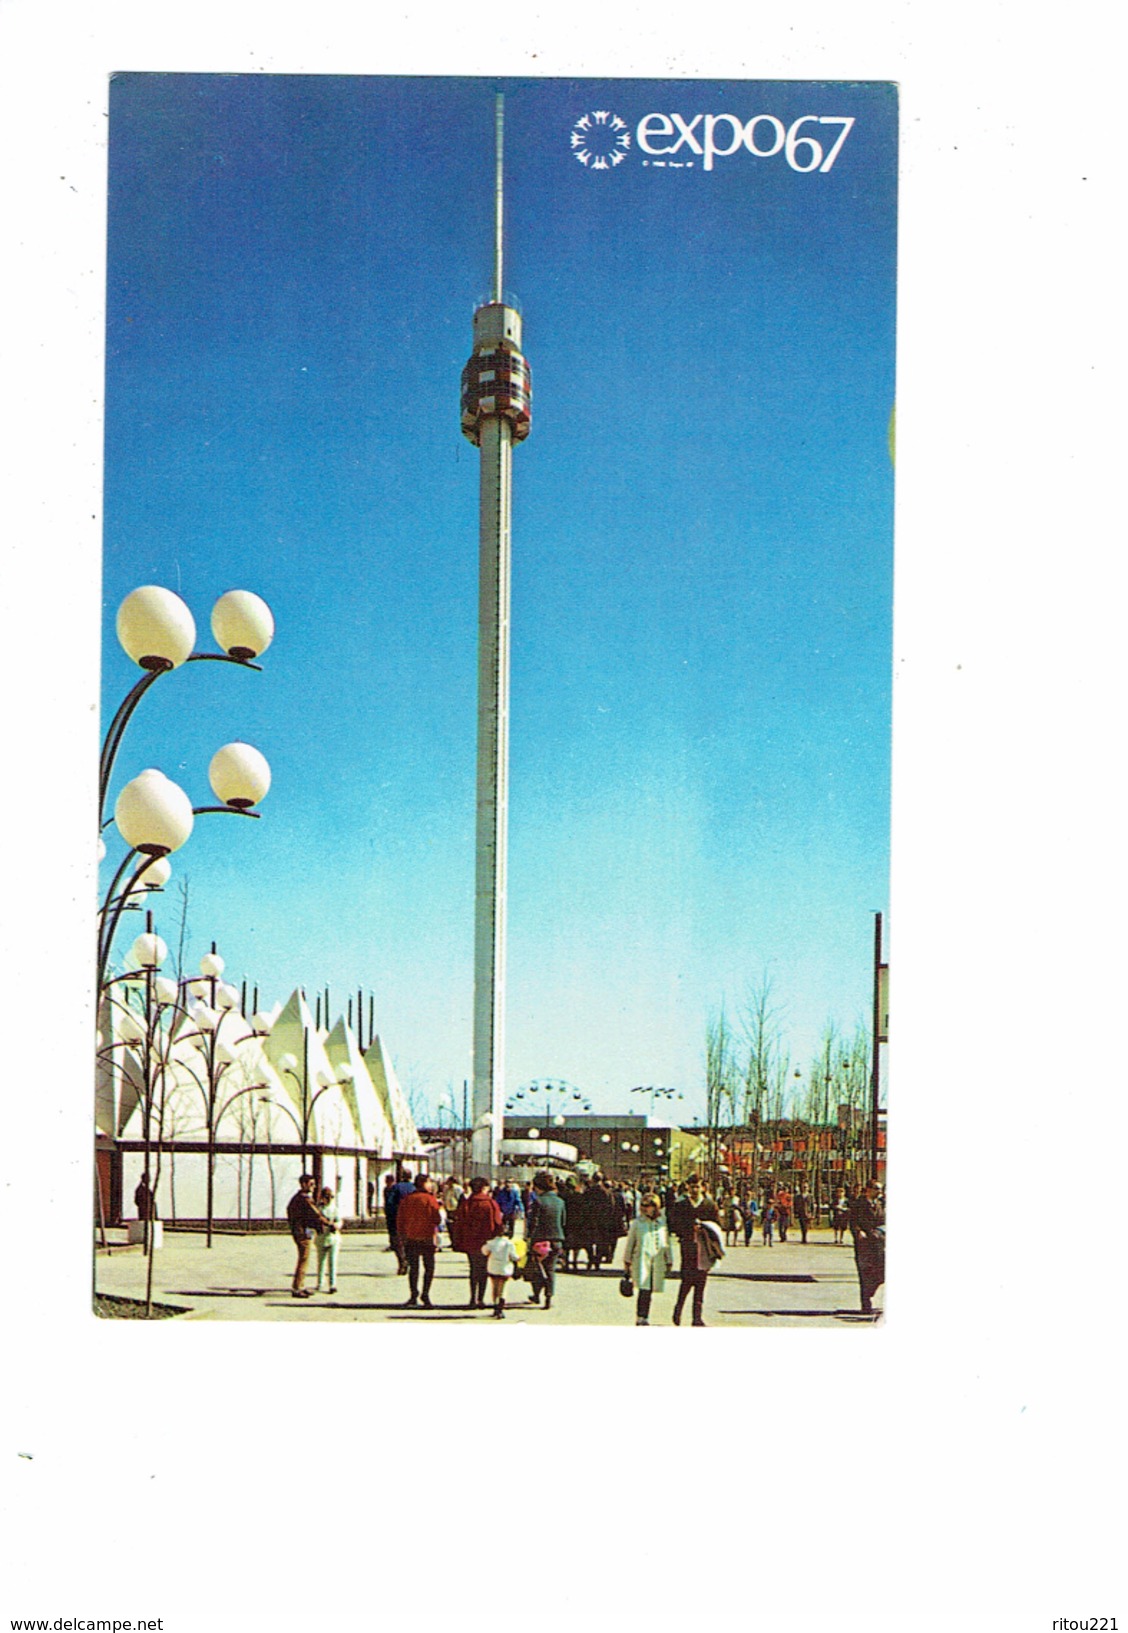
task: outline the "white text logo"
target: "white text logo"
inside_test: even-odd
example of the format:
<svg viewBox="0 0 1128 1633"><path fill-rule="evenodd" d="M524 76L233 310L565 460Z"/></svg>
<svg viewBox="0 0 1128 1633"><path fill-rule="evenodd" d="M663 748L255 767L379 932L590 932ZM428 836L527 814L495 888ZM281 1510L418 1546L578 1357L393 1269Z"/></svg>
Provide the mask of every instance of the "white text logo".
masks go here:
<svg viewBox="0 0 1128 1633"><path fill-rule="evenodd" d="M690 168L701 158L703 170L712 171L716 159L731 157L744 149L756 158L767 159L782 153L790 168L799 173L830 172L856 119L852 116L803 115L786 127L775 115L757 114L744 121L732 113L711 114L699 113L689 119L677 113L654 113L646 114L638 123L636 135L639 149L649 157L642 162L659 167ZM823 142L807 127L840 126L832 146L824 153Z"/></svg>

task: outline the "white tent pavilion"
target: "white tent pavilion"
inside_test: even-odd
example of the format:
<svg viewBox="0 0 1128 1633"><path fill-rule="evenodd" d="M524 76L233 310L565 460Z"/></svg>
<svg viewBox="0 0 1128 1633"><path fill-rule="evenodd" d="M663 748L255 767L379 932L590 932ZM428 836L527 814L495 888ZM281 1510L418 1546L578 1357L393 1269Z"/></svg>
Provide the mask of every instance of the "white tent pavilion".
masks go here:
<svg viewBox="0 0 1128 1633"><path fill-rule="evenodd" d="M325 1042L326 1056L337 1078L345 1077L341 1087L341 1094L349 1108L358 1142L367 1148L377 1151L382 1158L391 1158L397 1148L392 1126L371 1077L355 1036L344 1019L340 1018Z"/></svg>
<svg viewBox="0 0 1128 1633"><path fill-rule="evenodd" d="M420 1136L384 1045L377 1037L366 1053L343 1018L328 1032L317 1027L301 989L272 1013L269 1033L258 1035L237 1008L217 1014L193 991L184 1010L168 1007L154 1040L158 1055L150 1060L148 1159L156 1185L159 1215L168 1222L204 1218L209 1153L214 1163L213 1217L215 1221L279 1219L304 1167L338 1191L345 1216L365 1216L366 1203L397 1156L423 1156ZM133 1216L133 1194L146 1162L143 1046L139 1010L108 1000L100 1007L101 1046L96 1080L95 1113L99 1145L99 1204L106 1218ZM223 1072L209 1076L208 1054L214 1036ZM214 1127L209 1141L208 1100L213 1105Z"/></svg>
<svg viewBox="0 0 1128 1633"><path fill-rule="evenodd" d="M365 1052L363 1059L392 1129L394 1138L394 1148L397 1153L412 1154L420 1152L422 1144L420 1135L386 1048L378 1034Z"/></svg>

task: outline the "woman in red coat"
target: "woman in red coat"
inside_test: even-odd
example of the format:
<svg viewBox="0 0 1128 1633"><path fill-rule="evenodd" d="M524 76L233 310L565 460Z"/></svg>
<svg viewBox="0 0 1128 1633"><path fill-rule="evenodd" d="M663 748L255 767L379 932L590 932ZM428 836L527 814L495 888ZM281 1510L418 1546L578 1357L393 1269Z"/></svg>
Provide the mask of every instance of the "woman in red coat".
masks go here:
<svg viewBox="0 0 1128 1633"><path fill-rule="evenodd" d="M455 1250L466 1254L469 1264L470 1289L469 1308L485 1308L488 1273L486 1259L480 1249L502 1229L503 1219L499 1206L490 1194L487 1179L471 1178L469 1192L463 1195L450 1222L451 1244Z"/></svg>

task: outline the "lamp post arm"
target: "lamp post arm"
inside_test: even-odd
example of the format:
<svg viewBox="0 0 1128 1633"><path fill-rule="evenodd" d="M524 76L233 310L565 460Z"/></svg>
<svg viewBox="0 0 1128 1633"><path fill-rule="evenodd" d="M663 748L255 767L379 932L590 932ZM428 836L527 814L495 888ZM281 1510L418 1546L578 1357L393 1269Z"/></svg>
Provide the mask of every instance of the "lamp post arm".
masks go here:
<svg viewBox="0 0 1128 1633"><path fill-rule="evenodd" d="M192 807L193 816L205 814L226 814L244 817L251 817L257 819L262 815L258 811L240 809L230 805L220 805L216 806Z"/></svg>
<svg viewBox="0 0 1128 1633"><path fill-rule="evenodd" d="M154 682L171 669L171 665L147 672L131 689L119 707L107 731L100 758L98 822L101 828L106 799L115 761L126 729L132 716L145 693ZM220 661L234 664L241 668L261 671L261 666L247 659L235 658L223 653L194 652L184 662L203 661Z"/></svg>
<svg viewBox="0 0 1128 1633"><path fill-rule="evenodd" d="M177 1068L186 1071L193 1081L200 1092L204 1104L206 1124L210 1117L209 1093L207 1088L199 1076L186 1060L178 1058L176 1062Z"/></svg>
<svg viewBox="0 0 1128 1633"><path fill-rule="evenodd" d="M139 855L135 849L131 849L119 869L111 886L106 905L99 916L98 973L97 991L101 991L104 985L110 951L126 901L143 874L152 863L152 858L145 854L140 866L133 875L127 888L120 894L107 925L103 920L113 893L131 859Z"/></svg>
<svg viewBox="0 0 1128 1633"><path fill-rule="evenodd" d="M262 672L262 665L256 663L249 659L233 657L227 653L193 652L184 662L203 661L220 661L234 664L241 668Z"/></svg>
<svg viewBox="0 0 1128 1633"><path fill-rule="evenodd" d="M119 707L107 731L100 756L98 821L101 828L106 797L116 756L125 730L142 697L161 675L168 672L165 667L148 672L132 687Z"/></svg>
<svg viewBox="0 0 1128 1633"><path fill-rule="evenodd" d="M237 1091L219 1107L215 1121L216 1129L230 1108L236 1101L245 1096L262 1090L266 1085L261 1082L257 1082Z"/></svg>
<svg viewBox="0 0 1128 1633"><path fill-rule="evenodd" d="M298 1119L291 1109L283 1102L270 1097L268 1102L270 1106L283 1111L292 1121L299 1136L304 1138L303 1133L302 1126Z"/></svg>
<svg viewBox="0 0 1128 1633"><path fill-rule="evenodd" d="M107 1003L114 1007L122 1010L137 1020L137 1011L125 1000L114 995L110 990L111 983L107 983L104 995ZM142 976L144 971L140 971L135 973Z"/></svg>
<svg viewBox="0 0 1128 1633"><path fill-rule="evenodd" d="M131 849L116 873L100 915L99 962L98 984L100 989L103 984L110 948L127 900L141 876L151 864L153 859L147 855L127 887L118 898L108 930L102 924L111 901L131 858L138 854L135 849ZM262 813L251 810L244 810L228 805L192 807L193 816L205 814L223 814L258 819Z"/></svg>
<svg viewBox="0 0 1128 1633"><path fill-rule="evenodd" d="M104 928L106 918L115 902L115 894L124 875L133 857L139 854L136 850L131 848L127 852L115 873L99 913L99 926ZM130 893L127 888L117 900L119 906ZM147 857L141 872L150 865L151 859Z"/></svg>
<svg viewBox="0 0 1128 1633"><path fill-rule="evenodd" d="M319 1099L332 1088L340 1086L334 1082L322 1086L309 1101L304 1113L304 1124L303 1141L308 1142L309 1131L314 1107Z"/></svg>

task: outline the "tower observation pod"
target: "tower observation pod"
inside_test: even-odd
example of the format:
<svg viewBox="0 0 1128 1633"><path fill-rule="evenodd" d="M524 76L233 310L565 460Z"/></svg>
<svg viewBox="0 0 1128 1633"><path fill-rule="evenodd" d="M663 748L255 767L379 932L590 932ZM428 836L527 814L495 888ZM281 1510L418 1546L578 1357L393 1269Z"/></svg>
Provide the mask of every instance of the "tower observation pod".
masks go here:
<svg viewBox="0 0 1128 1633"><path fill-rule="evenodd" d="M492 1177L497 1170L497 1145L503 1131L505 1091L505 1014L512 450L530 431L530 371L522 352L522 321L519 312L505 300L502 282L503 201L503 98L496 97L495 253L493 295L473 313L473 352L461 375L461 429L480 452L479 523L479 609L472 1134L472 1172Z"/></svg>

